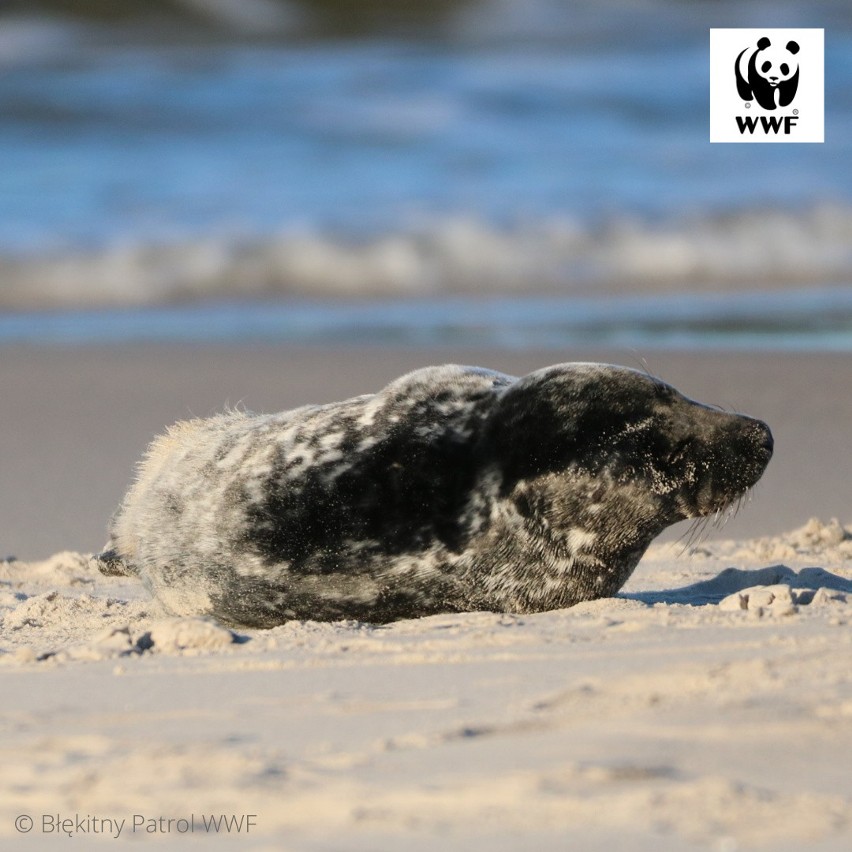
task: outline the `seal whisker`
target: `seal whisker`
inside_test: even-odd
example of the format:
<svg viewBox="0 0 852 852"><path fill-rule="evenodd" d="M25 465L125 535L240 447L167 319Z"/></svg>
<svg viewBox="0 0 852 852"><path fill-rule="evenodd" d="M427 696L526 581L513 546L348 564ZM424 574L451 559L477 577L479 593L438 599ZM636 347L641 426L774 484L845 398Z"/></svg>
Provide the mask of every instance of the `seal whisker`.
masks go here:
<svg viewBox="0 0 852 852"><path fill-rule="evenodd" d="M641 371L650 379L654 381L661 381L661 378L655 373L651 369L645 357L640 355L636 350L633 350L634 359L638 362L641 367Z"/></svg>
<svg viewBox="0 0 852 852"><path fill-rule="evenodd" d="M682 545L678 555L680 558L691 549L691 543L696 527L700 522L700 519L694 519L687 527L683 534L676 541Z"/></svg>
<svg viewBox="0 0 852 852"><path fill-rule="evenodd" d="M680 540L684 540L683 546L679 554L681 556L698 546L705 537L710 520L710 516L694 518L693 520L683 535Z"/></svg>

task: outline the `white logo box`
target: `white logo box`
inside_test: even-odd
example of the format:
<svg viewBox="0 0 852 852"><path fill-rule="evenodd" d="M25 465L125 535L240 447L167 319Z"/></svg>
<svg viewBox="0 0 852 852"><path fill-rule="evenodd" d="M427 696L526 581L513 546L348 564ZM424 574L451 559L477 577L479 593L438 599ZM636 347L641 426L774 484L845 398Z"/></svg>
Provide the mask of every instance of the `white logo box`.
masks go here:
<svg viewBox="0 0 852 852"><path fill-rule="evenodd" d="M715 28L710 30L710 141L724 143L822 143L824 139L824 30L815 28ZM771 46L758 55L758 66L762 56L798 64L799 76L794 97L787 106L778 105L780 96L776 96L774 108L760 106L756 97L745 102L738 91L736 71L738 57L746 49L745 60L756 50L761 39L769 39ZM788 52L785 47L792 40L800 49L794 54Z"/></svg>

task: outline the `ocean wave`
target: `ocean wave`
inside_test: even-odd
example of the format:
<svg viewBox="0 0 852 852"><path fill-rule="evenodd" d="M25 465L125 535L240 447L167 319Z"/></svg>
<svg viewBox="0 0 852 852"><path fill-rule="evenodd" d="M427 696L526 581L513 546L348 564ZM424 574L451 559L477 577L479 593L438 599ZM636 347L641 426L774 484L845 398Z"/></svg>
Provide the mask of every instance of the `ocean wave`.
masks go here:
<svg viewBox="0 0 852 852"><path fill-rule="evenodd" d="M0 256L0 310L158 305L193 300L280 296L316 298L340 298L468 295L599 295L766 289L852 281L852 207L823 204L802 212L762 209L663 220L617 219L593 226L559 216L502 228L476 218L452 217L360 240L304 230L257 237L213 236L168 243L122 243L95 250L60 250L30 254L10 253Z"/></svg>

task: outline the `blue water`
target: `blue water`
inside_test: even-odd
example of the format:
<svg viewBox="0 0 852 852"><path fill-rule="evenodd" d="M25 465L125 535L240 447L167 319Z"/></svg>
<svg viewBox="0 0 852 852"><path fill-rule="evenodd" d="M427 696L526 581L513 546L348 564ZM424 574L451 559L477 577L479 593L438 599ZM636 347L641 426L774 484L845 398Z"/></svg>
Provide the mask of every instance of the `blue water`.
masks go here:
<svg viewBox="0 0 852 852"><path fill-rule="evenodd" d="M455 298L357 302L208 302L193 306L0 315L0 344L35 344L216 343L233 344L268 343L400 346L489 346L513 349L600 346L643 348L766 350L852 352L852 287L762 293L631 297L601 300L530 297L489 299Z"/></svg>
<svg viewBox="0 0 852 852"><path fill-rule="evenodd" d="M84 19L0 18L0 165L0 310L15 311L0 322L0 339L38 338L107 336L85 309L157 307L119 316L146 338L299 335L293 324L257 325L255 303L237 304L241 298L285 300L271 315L291 316L309 302L328 319L311 325L311 339L339 333L339 312L409 317L389 323L404 340L447 336L424 322L424 304L449 305L460 293L545 306L542 297L557 297L583 315L582 299L620 299L637 324L647 306L659 313L674 294L723 293L730 310L747 310L737 293L771 290L760 310L773 310L776 289L807 292L852 281L852 14L844 2L768 4L657 1L644 4L489 0L445 6L423 28L366 27L351 35L297 23L262 41L230 35L154 37L133 21L113 30ZM708 31L711 26L824 26L826 30L826 143L822 145L710 145L708 141ZM526 331L515 306L494 318L491 337L517 346L538 334ZM773 335L777 345L801 345L792 323L768 323L758 331L751 320L742 325L760 346ZM665 343L680 322L690 342L699 333L674 315L666 330L640 323L631 333ZM814 313L824 301L804 296L811 346L826 346ZM205 303L228 303L228 322L214 322ZM196 306L175 311L162 306L188 298ZM28 313L45 308L70 312L63 318ZM196 309L197 322L172 321ZM356 308L364 296L382 301Z"/></svg>

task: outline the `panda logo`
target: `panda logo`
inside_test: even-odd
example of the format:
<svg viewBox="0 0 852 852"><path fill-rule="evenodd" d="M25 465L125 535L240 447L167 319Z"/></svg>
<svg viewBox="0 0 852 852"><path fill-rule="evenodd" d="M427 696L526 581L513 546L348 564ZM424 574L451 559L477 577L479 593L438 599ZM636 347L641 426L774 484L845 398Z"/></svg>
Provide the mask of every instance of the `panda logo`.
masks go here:
<svg viewBox="0 0 852 852"><path fill-rule="evenodd" d="M796 41L788 41L784 47L773 47L769 38L764 36L758 42L756 48L746 48L738 56L735 63L735 70L738 93L743 100L749 102L755 98L759 105L767 110L773 110L778 106L787 107L795 97L798 86L799 68L796 56L801 48Z"/></svg>

